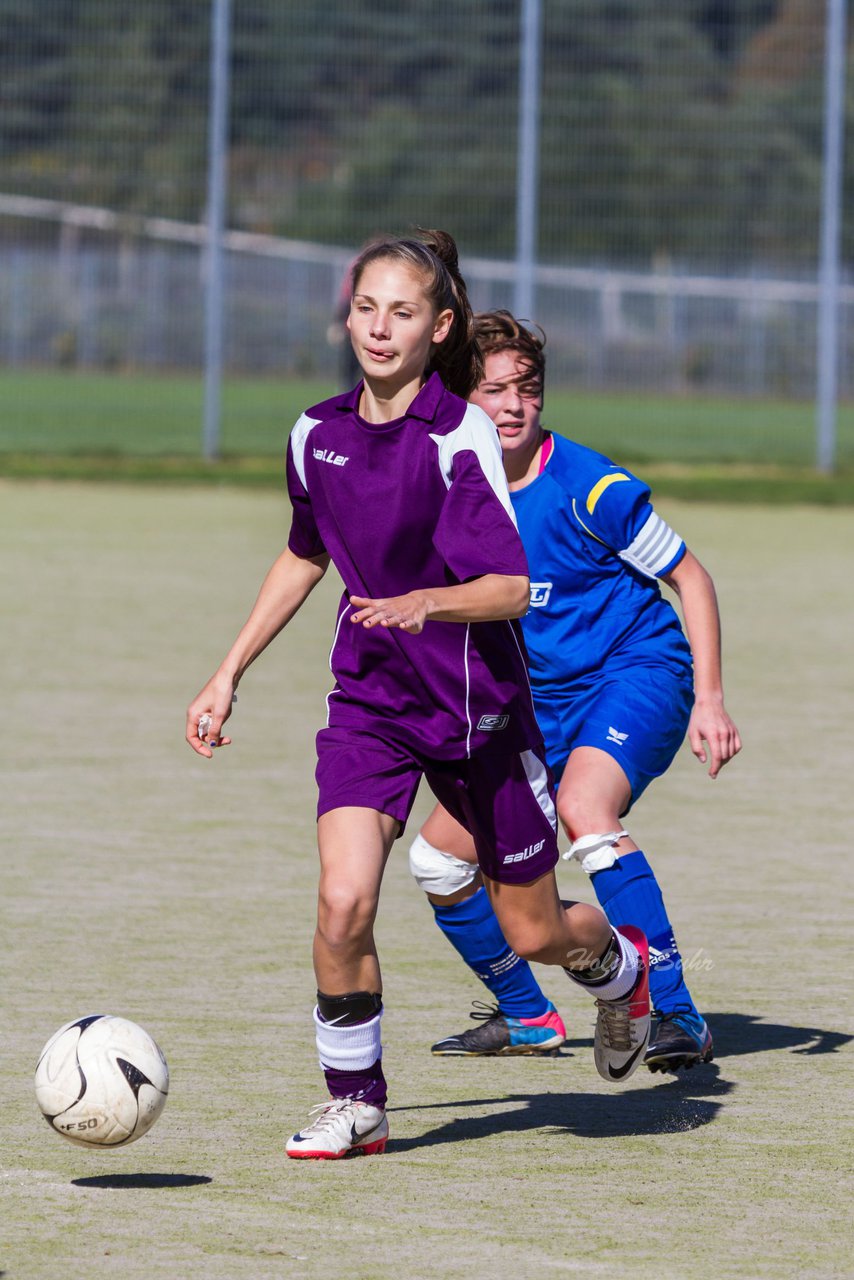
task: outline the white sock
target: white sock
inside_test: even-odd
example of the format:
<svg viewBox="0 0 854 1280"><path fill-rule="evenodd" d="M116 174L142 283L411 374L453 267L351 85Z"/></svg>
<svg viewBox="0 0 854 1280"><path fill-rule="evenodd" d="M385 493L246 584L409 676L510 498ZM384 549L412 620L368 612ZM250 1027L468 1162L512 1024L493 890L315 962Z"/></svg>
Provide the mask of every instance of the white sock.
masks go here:
<svg viewBox="0 0 854 1280"><path fill-rule="evenodd" d="M314 1013L317 1049L321 1066L343 1071L356 1071L365 1070L374 1064L381 1056L381 1037L380 1024L382 1013L365 1022L344 1028L322 1020L316 1007Z"/></svg>
<svg viewBox="0 0 854 1280"><path fill-rule="evenodd" d="M615 962L610 973L606 978L593 982L586 980L571 970L564 970L571 979L594 995L596 999L618 1000L628 995L637 981L640 959L638 950L630 940L615 929L614 936L620 951L620 957Z"/></svg>

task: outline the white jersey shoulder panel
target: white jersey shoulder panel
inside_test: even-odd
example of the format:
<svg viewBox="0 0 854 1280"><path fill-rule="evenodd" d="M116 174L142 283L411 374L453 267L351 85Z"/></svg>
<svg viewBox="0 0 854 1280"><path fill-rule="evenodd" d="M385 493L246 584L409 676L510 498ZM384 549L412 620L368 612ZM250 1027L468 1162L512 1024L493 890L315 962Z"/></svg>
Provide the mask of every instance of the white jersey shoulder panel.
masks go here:
<svg viewBox="0 0 854 1280"><path fill-rule="evenodd" d="M487 414L476 405L468 405L461 421L455 429L443 435L431 433L430 437L437 446L440 466L446 486L450 488L454 457L458 452L469 450L475 453L485 477L515 525L516 520L509 493L503 465L500 441L494 424Z"/></svg>
<svg viewBox="0 0 854 1280"><path fill-rule="evenodd" d="M300 416L291 433L290 440L293 461L303 487L307 489L304 458L306 442L311 431L320 420L312 418L305 413Z"/></svg>

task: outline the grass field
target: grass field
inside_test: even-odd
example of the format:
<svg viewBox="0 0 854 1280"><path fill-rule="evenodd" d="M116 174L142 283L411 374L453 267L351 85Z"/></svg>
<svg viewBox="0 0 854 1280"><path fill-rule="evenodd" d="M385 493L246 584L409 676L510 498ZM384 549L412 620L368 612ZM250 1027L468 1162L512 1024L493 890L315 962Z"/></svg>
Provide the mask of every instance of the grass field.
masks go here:
<svg viewBox="0 0 854 1280"><path fill-rule="evenodd" d="M323 717L335 582L324 582L289 629L246 677L233 723L236 745L207 764L183 744L183 708L220 658L287 531L282 499L239 491L0 482L0 604L5 656L3 767L4 1033L0 1044L3 1114L0 1272L11 1280L142 1278L422 1280L448 1276L498 1277L787 1278L851 1276L850 1140L851 1016L845 1004L850 958L849 802L854 767L851 560L854 511L660 504L715 575L725 617L729 706L746 740L744 752L713 785L687 752L640 805L631 828L659 870L697 995L716 1037L716 1063L673 1080L638 1072L622 1090L601 1082L592 1063L590 1002L548 970L539 974L570 1026L566 1051L549 1060L433 1060L428 1045L465 1024L469 1001L483 994L441 938L407 872L404 839L390 865L377 931L386 981L385 1059L391 1086L391 1140L384 1158L316 1165L286 1160L282 1143L324 1093L313 1046L310 951L315 893L313 735ZM164 1047L173 1073L168 1108L140 1143L102 1155L75 1148L50 1131L36 1110L31 1076L41 1044L63 1020L97 1011L121 1013L144 1024ZM591 896L579 870L561 866L566 894ZM409 833L429 804L422 794Z"/></svg>
<svg viewBox="0 0 854 1280"><path fill-rule="evenodd" d="M126 479L272 486L281 483L281 460L288 431L304 408L335 392L331 385L301 380L231 379L223 385L222 460L213 466L201 460L202 387L200 377L2 370L0 374L0 476ZM629 465L636 465L654 484L657 493L716 500L854 503L854 404L840 408L836 477L816 475L814 407L808 403L594 394L556 389L549 390L545 419L549 425Z"/></svg>

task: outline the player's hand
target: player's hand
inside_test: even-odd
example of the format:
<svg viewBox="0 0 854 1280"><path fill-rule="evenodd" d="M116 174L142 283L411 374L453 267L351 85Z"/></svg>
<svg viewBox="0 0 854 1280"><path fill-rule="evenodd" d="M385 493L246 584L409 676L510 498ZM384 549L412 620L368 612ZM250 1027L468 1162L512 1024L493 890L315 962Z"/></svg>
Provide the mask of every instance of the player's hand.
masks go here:
<svg viewBox="0 0 854 1280"><path fill-rule="evenodd" d="M231 714L236 695L233 684L213 678L200 692L187 709L186 728L186 739L195 752L207 758L212 758L213 749L229 745L232 738L222 735L222 726Z"/></svg>
<svg viewBox="0 0 854 1280"><path fill-rule="evenodd" d="M405 630L411 634L420 634L428 617L428 604L426 596L418 590L401 596L385 599L374 599L350 595L349 600L355 611L350 618L351 623L363 625L368 628L378 625L386 628L395 627Z"/></svg>
<svg viewBox="0 0 854 1280"><path fill-rule="evenodd" d="M712 779L716 778L721 768L741 750L742 744L737 728L725 709L722 700L698 698L692 711L688 729L688 738L692 751L701 763L709 763L708 773ZM704 746L704 741L708 746L708 752Z"/></svg>

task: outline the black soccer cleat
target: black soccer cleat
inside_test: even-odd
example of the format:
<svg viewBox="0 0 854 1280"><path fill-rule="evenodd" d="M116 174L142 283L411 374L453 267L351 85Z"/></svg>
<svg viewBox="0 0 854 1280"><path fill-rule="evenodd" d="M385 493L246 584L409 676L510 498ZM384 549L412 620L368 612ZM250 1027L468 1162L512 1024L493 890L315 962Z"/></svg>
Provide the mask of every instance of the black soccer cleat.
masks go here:
<svg viewBox="0 0 854 1280"><path fill-rule="evenodd" d="M532 1019L510 1017L502 1014L499 1007L474 1001L475 1007L469 1016L481 1024L454 1036L450 1036L434 1044L430 1052L438 1056L551 1055L564 1042L566 1034L564 1023L553 1005L549 1004L546 1014Z"/></svg>
<svg viewBox="0 0 854 1280"><path fill-rule="evenodd" d="M711 1062L714 1056L712 1036L704 1020L692 1012L676 1010L672 1012L658 1015L644 1058L645 1065L653 1072L675 1072L681 1069L690 1069L697 1064Z"/></svg>

